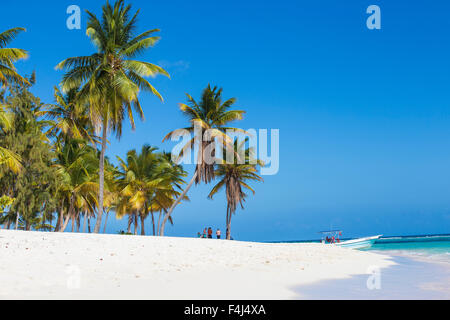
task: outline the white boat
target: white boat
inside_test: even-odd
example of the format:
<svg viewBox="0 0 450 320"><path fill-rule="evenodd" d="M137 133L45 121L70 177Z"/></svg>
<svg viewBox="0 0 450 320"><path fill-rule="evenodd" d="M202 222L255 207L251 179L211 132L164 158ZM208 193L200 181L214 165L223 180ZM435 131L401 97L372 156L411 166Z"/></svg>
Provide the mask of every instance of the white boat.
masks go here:
<svg viewBox="0 0 450 320"><path fill-rule="evenodd" d="M368 249L374 244L376 240L380 238L383 235L379 235L354 239L349 240L341 241L339 237L343 234L341 230L332 230L330 231L321 231L320 233L327 237L322 239L322 243L329 244L333 244L341 247L355 249Z"/></svg>
<svg viewBox="0 0 450 320"><path fill-rule="evenodd" d="M383 235L375 235L377 236L373 236L360 238L344 241L335 243L335 245L342 247L356 249L367 249L371 247L375 242L378 239Z"/></svg>

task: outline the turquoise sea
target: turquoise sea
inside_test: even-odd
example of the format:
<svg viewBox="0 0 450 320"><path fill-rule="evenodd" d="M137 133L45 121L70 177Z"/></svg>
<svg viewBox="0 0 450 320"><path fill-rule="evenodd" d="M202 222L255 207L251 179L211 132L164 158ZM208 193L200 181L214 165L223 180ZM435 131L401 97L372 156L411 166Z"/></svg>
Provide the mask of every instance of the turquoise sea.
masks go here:
<svg viewBox="0 0 450 320"><path fill-rule="evenodd" d="M380 251L388 254L408 256L411 257L439 262L445 262L450 263L450 235L418 235L414 236L388 236L380 238L369 251Z"/></svg>

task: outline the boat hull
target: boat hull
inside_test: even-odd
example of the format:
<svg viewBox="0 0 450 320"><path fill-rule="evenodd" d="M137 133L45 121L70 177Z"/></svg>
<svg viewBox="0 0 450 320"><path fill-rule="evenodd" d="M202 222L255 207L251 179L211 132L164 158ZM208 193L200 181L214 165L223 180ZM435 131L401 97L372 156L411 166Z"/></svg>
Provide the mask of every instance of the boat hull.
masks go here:
<svg viewBox="0 0 450 320"><path fill-rule="evenodd" d="M355 239L350 240L341 242L340 243L336 243L336 245L344 248L359 249L366 249L370 248L381 235L377 235L377 236L368 237Z"/></svg>

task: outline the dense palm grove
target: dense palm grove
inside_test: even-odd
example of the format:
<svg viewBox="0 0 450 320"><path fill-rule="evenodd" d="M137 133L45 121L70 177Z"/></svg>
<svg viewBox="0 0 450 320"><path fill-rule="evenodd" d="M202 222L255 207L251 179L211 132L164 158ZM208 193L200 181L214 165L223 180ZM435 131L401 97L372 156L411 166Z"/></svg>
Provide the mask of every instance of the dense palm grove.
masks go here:
<svg viewBox="0 0 450 320"><path fill-rule="evenodd" d="M209 183L218 176L219 182L210 193L210 198L225 186L227 200L227 238L230 238L231 216L245 199L244 188L254 192L247 182L262 180L255 169L263 163L255 159L254 152L226 135L227 130L242 131L228 126L230 122L242 119L244 111L232 109L235 99L222 100L222 90L208 85L198 102L187 94L188 104L180 104L180 109L189 119L187 131L194 133L194 125L200 125L202 138L207 131L211 139L205 141L196 136L175 156L148 145L128 152L124 160L117 156L116 166L105 156L110 132L120 138L126 117L134 130L134 117L144 118L144 113L139 101L139 94L143 91L164 99L146 78L158 75L170 76L163 68L149 62L137 60L138 56L157 43L159 29L149 30L139 35L135 34L138 12L133 14L130 7L120 0L113 5L107 3L102 8L101 20L88 11L87 35L98 51L88 56L70 57L55 66L64 72L61 82L54 89L54 102L44 103L30 91L36 81L36 74L25 77L20 75L14 66L15 62L28 56L28 52L22 49L10 48L9 44L25 29L15 28L0 33L0 164L0 225L8 229L85 232L105 232L109 214L128 221L127 233L163 235L167 221L173 224L172 213L178 204L188 199L187 192L194 183ZM200 145L197 157L204 160L215 138L220 138L223 150L232 149L236 154L245 154L245 161L221 161L211 164L205 161L199 161L190 182L186 184L187 173L174 159L181 159L188 148ZM145 231L146 219L151 219L152 231ZM169 133L165 139L176 133L176 130Z"/></svg>

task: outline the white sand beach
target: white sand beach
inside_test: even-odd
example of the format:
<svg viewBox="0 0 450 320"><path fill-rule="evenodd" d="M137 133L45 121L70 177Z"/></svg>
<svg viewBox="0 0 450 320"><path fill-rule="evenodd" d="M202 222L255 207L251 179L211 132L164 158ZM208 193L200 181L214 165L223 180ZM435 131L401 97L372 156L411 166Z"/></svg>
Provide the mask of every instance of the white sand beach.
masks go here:
<svg viewBox="0 0 450 320"><path fill-rule="evenodd" d="M387 256L318 244L274 244L207 239L114 235L101 235L74 233L52 233L0 230L0 299L195 299L297 299L299 287L321 280L344 279L354 275L364 275L370 267L384 268L396 264Z"/></svg>

